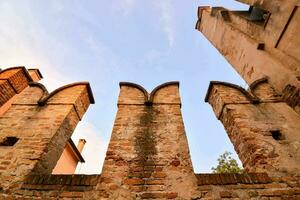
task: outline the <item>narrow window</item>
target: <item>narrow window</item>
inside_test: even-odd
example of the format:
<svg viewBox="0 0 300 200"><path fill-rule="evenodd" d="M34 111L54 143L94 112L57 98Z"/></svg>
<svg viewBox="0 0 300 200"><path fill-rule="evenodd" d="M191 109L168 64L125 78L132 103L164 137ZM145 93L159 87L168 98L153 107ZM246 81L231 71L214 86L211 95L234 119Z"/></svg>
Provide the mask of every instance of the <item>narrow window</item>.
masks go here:
<svg viewBox="0 0 300 200"><path fill-rule="evenodd" d="M240 11L234 11L234 13L254 23L265 27L268 21L270 16L270 12L267 11L261 8L253 6L250 6L248 10Z"/></svg>
<svg viewBox="0 0 300 200"><path fill-rule="evenodd" d="M266 11L260 8L252 6L250 6L249 11L249 15L250 13L249 19L250 21L263 22L266 20L267 20L268 16L269 13Z"/></svg>
<svg viewBox="0 0 300 200"><path fill-rule="evenodd" d="M20 138L14 137L8 137L4 138L0 143L0 146L14 146L17 142L19 139Z"/></svg>
<svg viewBox="0 0 300 200"><path fill-rule="evenodd" d="M274 131L270 131L274 140L283 140L284 139L282 133L278 130L272 130Z"/></svg>

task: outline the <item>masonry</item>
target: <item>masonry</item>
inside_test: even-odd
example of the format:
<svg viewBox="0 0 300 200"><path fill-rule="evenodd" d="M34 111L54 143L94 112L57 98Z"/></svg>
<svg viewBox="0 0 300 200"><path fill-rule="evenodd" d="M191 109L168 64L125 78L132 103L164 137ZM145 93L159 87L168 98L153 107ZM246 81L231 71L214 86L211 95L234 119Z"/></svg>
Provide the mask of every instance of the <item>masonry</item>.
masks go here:
<svg viewBox="0 0 300 200"><path fill-rule="evenodd" d="M13 105L0 117L0 152L0 174L1 182L0 199L221 199L262 199L277 198L296 199L300 197L299 177L299 150L298 146L299 136L299 123L292 123L299 120L299 115L270 87L266 79L261 79L252 84L249 91L231 84L220 82L211 82L206 99L212 105L217 117L222 121L248 173L244 174L195 174L191 163L188 145L181 113L181 105L178 82L168 82L157 87L150 93L137 84L121 82L118 103L118 110L101 175L51 175L52 171L74 129L89 106L94 101L90 86L85 81L64 86L49 94L43 85L32 82L32 77L24 67L17 67L2 71L0 75L4 83L10 82L9 87L22 88L16 97L6 89L1 91L1 97ZM16 77L15 72L19 78L14 81L9 79Z"/></svg>
<svg viewBox="0 0 300 200"><path fill-rule="evenodd" d="M217 118L222 122L235 149L244 166L246 173L240 174L196 174L192 166L186 134L181 113L181 103L179 89L179 82L169 82L158 86L149 93L141 86L133 83L121 82L117 113L101 174L91 175L52 175L51 173L78 123L94 100L91 88L88 82L78 82L61 87L49 93L43 85L37 82L41 77L41 73L36 69L28 70L24 67L9 68L0 72L0 199L84 199L88 200L105 199L195 199L209 200L214 199L258 199L267 200L284 199L295 200L300 199L300 149L299 70L299 16L298 1L271 1L239 0L250 5L249 11L230 11L224 8L200 7L198 11L198 21L196 26L225 57L249 84L248 90L228 82L212 81L209 86L205 100L210 104Z"/></svg>

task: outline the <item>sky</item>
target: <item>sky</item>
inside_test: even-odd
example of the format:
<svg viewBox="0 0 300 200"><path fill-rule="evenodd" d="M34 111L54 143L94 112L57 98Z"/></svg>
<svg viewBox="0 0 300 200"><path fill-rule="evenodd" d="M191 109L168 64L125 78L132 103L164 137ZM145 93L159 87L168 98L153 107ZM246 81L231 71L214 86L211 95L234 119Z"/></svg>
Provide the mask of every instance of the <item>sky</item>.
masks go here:
<svg viewBox="0 0 300 200"><path fill-rule="evenodd" d="M39 68L44 77L41 82L51 91L59 87L73 82L84 81L90 82L96 103L90 106L82 121L78 125L72 137L76 145L79 138L85 138L87 142L82 154L87 162L78 166L76 173L95 174L100 173L109 141L117 109L117 100L119 92L119 82L124 81L133 82L141 85L149 91L166 81L179 81L182 104L182 112L193 164L195 172L210 172L212 167L217 165L217 157L226 151L232 152L237 160L237 156L222 125L216 118L209 104L203 102L210 81L215 80L231 82L246 87L245 83L223 57L206 39L202 34L195 29L197 18L197 7L205 5L222 6L232 9L246 9L246 6L231 0L110 0L63 0L42 1L38 0L0 0L0 65L2 69L15 66L24 66L28 68Z"/></svg>

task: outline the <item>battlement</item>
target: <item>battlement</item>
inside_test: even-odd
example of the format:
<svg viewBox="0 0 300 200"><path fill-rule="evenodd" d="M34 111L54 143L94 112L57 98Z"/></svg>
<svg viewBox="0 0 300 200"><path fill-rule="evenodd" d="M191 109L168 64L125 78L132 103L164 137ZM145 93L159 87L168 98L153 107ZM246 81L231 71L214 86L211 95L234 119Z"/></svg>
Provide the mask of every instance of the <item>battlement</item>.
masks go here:
<svg viewBox="0 0 300 200"><path fill-rule="evenodd" d="M179 82L172 81L174 82L168 82L160 85L153 89L152 93L148 93L142 86L132 83L126 82L121 82L120 85L121 90L119 96L118 105L131 104L142 105L163 104L176 104L180 105L181 104L180 100L179 89Z"/></svg>
<svg viewBox="0 0 300 200"><path fill-rule="evenodd" d="M118 108L101 175L55 175L51 174L75 128L91 104L95 103L89 82L79 82L63 86L49 93L43 84L37 83L43 77L39 70L22 67L13 67L0 72L0 199L84 199L88 200L105 199L279 199L300 199L300 105L299 34L300 10L298 1L237 0L250 5L248 10L232 11L222 7L199 7L196 28L204 34L208 39L226 58L249 85L248 89L227 82L211 81L205 99L212 107L213 112L222 123L245 169L244 173L212 174L195 174L192 164L181 111L181 101L179 91L179 82L169 82L159 85L149 93L141 86L135 83L121 82L118 100Z"/></svg>
<svg viewBox="0 0 300 200"><path fill-rule="evenodd" d="M81 82L70 84L59 88L50 93L42 84L34 82L28 78L23 67L6 71L21 73L26 86L14 97L8 109L0 118L0 158L0 198L60 199L173 199L208 198L212 199L229 198L276 197L287 194L294 197L299 196L299 185L297 175L300 158L298 152L299 146L297 142L300 138L296 133L299 128L298 124L292 122L299 120L299 116L286 103L270 84L267 77L254 81L247 90L233 84L215 81L211 82L205 100L211 104L216 115L222 122L246 170L251 173L239 174L194 174L181 112L181 104L178 82L169 82L158 86L149 94L143 87L133 83L121 82L118 103L118 110L101 175L50 175L73 131L91 103L95 103L89 83ZM34 69L34 75L42 77Z"/></svg>

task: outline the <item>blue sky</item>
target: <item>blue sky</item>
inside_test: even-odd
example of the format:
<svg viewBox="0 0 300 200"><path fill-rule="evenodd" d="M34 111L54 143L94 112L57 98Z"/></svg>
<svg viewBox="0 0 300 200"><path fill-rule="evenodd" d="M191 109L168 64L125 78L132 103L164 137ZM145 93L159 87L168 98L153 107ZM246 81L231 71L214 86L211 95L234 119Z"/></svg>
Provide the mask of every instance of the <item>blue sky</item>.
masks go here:
<svg viewBox="0 0 300 200"><path fill-rule="evenodd" d="M246 87L245 83L211 44L199 32L194 29L197 18L197 7L201 5L223 6L233 9L243 9L247 7L232 0L187 0L183 1L175 0L88 0L84 1L76 0L55 0L49 1L27 0L0 0L0 67L25 66L29 68L39 68L44 76L43 82L50 91L65 84L80 81L89 81L95 97L96 104L91 106L85 116L76 129L73 138L76 144L79 138L86 138L87 142L83 155L87 162L78 167L77 171L81 173L100 173L106 149L108 143L117 109L116 103L119 91L119 81L126 81L138 83L150 91L159 84L172 80L180 81L180 90L182 101L182 110L186 131L188 137L193 164L196 172L209 172L212 166L216 165L218 156L226 150L234 152L233 148L220 122L216 119L210 106L204 100L208 85L211 80L219 80L231 82Z"/></svg>

